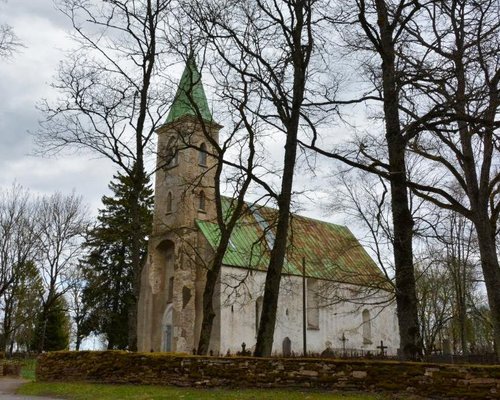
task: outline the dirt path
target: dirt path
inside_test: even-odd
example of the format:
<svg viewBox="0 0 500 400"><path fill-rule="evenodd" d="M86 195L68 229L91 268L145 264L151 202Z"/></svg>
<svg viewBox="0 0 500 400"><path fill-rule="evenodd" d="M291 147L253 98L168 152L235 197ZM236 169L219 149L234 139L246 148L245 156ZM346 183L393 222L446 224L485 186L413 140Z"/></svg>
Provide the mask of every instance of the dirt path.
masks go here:
<svg viewBox="0 0 500 400"><path fill-rule="evenodd" d="M15 394L16 390L23 384L27 382L27 381L20 378L12 377L0 377L0 399L3 400L61 400L59 399L45 397L31 396L21 396Z"/></svg>

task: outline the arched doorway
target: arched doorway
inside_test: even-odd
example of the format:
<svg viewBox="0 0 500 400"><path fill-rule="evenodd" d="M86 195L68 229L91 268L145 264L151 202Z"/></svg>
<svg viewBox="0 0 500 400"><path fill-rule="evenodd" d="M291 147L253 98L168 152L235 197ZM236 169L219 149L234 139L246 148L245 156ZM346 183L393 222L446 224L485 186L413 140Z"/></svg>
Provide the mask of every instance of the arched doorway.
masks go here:
<svg viewBox="0 0 500 400"><path fill-rule="evenodd" d="M284 357L290 357L292 352L291 347L291 341L289 337L285 337L285 338L282 343L282 353Z"/></svg>
<svg viewBox="0 0 500 400"><path fill-rule="evenodd" d="M171 304L168 304L165 310L162 323L162 351L169 352L173 351L172 343L173 341L173 309Z"/></svg>

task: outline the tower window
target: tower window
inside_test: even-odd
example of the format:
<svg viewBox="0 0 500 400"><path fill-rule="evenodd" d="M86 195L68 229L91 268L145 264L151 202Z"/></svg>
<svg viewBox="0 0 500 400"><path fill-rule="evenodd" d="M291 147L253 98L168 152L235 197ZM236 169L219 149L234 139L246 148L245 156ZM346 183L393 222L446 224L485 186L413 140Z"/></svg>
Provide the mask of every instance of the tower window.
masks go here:
<svg viewBox="0 0 500 400"><path fill-rule="evenodd" d="M172 213L173 209L172 208L173 199L172 201L172 193L170 192L169 191L167 195L166 208L166 212L168 213Z"/></svg>
<svg viewBox="0 0 500 400"><path fill-rule="evenodd" d="M198 209L202 211L206 211L206 200L205 193L202 191L200 191L198 199Z"/></svg>
<svg viewBox="0 0 500 400"><path fill-rule="evenodd" d="M200 145L199 156L199 165L202 166L206 167L207 165L207 149L205 143L203 143Z"/></svg>

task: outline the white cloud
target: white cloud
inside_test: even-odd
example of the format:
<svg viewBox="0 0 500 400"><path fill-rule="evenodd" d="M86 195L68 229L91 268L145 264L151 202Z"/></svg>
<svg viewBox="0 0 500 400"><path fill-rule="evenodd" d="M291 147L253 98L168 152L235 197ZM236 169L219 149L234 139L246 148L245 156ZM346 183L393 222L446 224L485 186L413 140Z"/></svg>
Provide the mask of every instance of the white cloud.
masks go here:
<svg viewBox="0 0 500 400"><path fill-rule="evenodd" d="M66 156L56 159L47 159L32 157L33 139L29 132L36 132L41 116L34 106L43 98L53 98L56 94L49 85L66 50L72 45L67 33L69 26L65 17L55 9L52 0L12 0L7 3L0 3L0 18L11 25L23 43L25 47L11 59L0 61L0 170L0 187L8 187L15 181L34 192L44 194L59 191L67 193L73 190L82 195L94 213L101 206L100 197L107 192L107 185L116 169L109 161L98 159L90 159L90 155Z"/></svg>

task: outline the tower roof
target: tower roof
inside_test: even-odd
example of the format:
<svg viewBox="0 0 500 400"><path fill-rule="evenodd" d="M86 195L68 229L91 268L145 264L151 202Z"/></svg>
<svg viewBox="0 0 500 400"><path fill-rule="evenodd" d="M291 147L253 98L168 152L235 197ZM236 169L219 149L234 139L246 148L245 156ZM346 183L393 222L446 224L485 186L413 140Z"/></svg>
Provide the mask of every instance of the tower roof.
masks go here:
<svg viewBox="0 0 500 400"><path fill-rule="evenodd" d="M206 121L212 121L212 117L201 80L201 75L197 68L195 61L193 57L189 57L188 59L177 90L174 100L167 117L166 123L172 122L184 116L198 116L197 110L200 113L202 118Z"/></svg>

